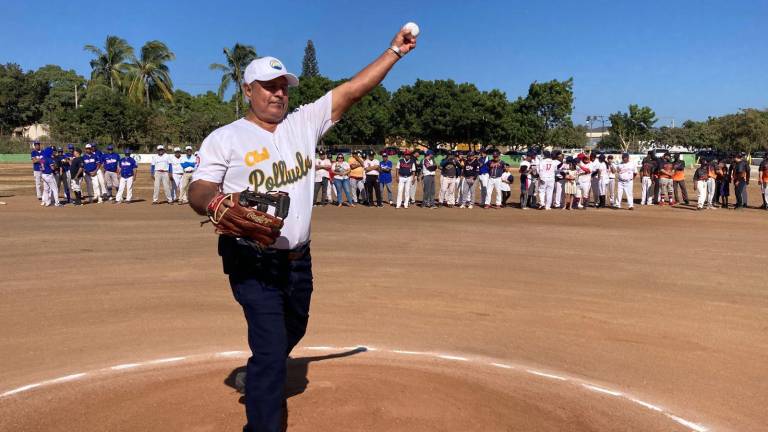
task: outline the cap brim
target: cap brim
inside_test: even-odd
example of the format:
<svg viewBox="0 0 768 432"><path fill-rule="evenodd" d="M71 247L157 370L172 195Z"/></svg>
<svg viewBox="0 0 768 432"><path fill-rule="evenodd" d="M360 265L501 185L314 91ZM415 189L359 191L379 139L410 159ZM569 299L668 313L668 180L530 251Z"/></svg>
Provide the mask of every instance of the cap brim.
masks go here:
<svg viewBox="0 0 768 432"><path fill-rule="evenodd" d="M299 85L299 79L292 73L276 71L276 72L265 75L261 77L263 79L256 79L252 80L249 84L250 84L254 81L266 82L283 76L287 79L289 87L295 87Z"/></svg>

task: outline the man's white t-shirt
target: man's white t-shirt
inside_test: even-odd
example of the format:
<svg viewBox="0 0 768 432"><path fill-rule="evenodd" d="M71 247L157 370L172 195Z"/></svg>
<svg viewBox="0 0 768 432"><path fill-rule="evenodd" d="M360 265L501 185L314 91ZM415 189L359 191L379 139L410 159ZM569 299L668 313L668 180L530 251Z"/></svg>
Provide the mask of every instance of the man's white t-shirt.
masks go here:
<svg viewBox="0 0 768 432"><path fill-rule="evenodd" d="M554 181L557 170L558 163L550 158L546 158L541 161L539 165L538 171L540 180L545 181Z"/></svg>
<svg viewBox="0 0 768 432"><path fill-rule="evenodd" d="M314 189L315 169L313 161L317 143L322 136L332 125L332 92L328 93L313 103L302 106L287 115L272 133L243 118L217 129L204 140L199 151L200 164L192 180L202 180L220 184L224 193L242 192L247 189L256 192L279 191L288 192L291 201L288 215L285 219L281 234L273 247L280 249L292 249L309 241Z"/></svg>
<svg viewBox="0 0 768 432"><path fill-rule="evenodd" d="M330 178L330 174L328 170L322 169L318 169L323 167L331 169L332 163L329 158L323 159L315 159L315 182L319 183L323 181L323 178Z"/></svg>
<svg viewBox="0 0 768 432"><path fill-rule="evenodd" d="M151 161L151 165L154 167L155 171L169 171L170 163L170 157L166 152L162 155L157 154L152 157Z"/></svg>
<svg viewBox="0 0 768 432"><path fill-rule="evenodd" d="M170 160L171 170L173 174L179 175L183 174L184 168L183 170L182 164L184 161L180 155L177 159L174 153L170 158Z"/></svg>
<svg viewBox="0 0 768 432"><path fill-rule="evenodd" d="M376 169L370 171L366 171L365 174L368 175L373 175L377 176L380 174L378 169L380 165L379 161L375 159L371 160L367 159L364 162L364 168L375 167Z"/></svg>
<svg viewBox="0 0 768 432"><path fill-rule="evenodd" d="M637 169L636 164L630 162L625 163L620 163L618 166L618 176L619 180L625 182L633 180L635 173L637 173Z"/></svg>

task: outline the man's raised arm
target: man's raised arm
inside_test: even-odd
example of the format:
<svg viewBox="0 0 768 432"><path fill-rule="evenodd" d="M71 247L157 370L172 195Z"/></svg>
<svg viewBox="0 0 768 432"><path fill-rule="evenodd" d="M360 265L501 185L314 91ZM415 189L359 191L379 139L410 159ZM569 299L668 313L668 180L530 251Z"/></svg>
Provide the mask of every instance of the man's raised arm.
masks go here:
<svg viewBox="0 0 768 432"><path fill-rule="evenodd" d="M416 48L416 37L410 34L410 30L401 29L395 36L391 43L391 48L387 48L380 56L358 73L351 79L332 90L332 121L337 122L349 108L367 94L382 81L393 66L401 57Z"/></svg>

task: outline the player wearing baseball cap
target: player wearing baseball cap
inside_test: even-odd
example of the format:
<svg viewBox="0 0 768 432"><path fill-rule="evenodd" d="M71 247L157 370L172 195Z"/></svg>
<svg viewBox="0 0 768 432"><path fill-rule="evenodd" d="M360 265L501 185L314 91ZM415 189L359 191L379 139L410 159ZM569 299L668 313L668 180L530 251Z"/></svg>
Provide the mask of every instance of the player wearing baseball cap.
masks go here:
<svg viewBox="0 0 768 432"><path fill-rule="evenodd" d="M409 207L410 188L412 184L412 178L415 172L415 163L410 150L406 150L404 153L402 158L398 161L395 172L397 173L398 181L396 208L400 208L404 205L405 209Z"/></svg>
<svg viewBox="0 0 768 432"><path fill-rule="evenodd" d="M98 176L100 172L101 160L94 152L92 144L86 144L85 149L85 153L83 156L83 167L85 175L89 203L93 203L95 199L98 199L98 203L103 203L103 191Z"/></svg>
<svg viewBox="0 0 768 432"><path fill-rule="evenodd" d="M156 146L157 154L152 156L150 170L151 177L153 180L153 205L159 204L159 196L160 188L162 187L166 200L170 205L173 201L170 174L170 169L171 161L170 157L165 151L165 147L161 145Z"/></svg>
<svg viewBox="0 0 768 432"><path fill-rule="evenodd" d="M437 164L434 158L434 152L431 150L426 150L424 158L422 162L422 182L423 186L422 201L422 208L428 208L433 209L437 208L435 205L435 179L437 168Z"/></svg>
<svg viewBox="0 0 768 432"><path fill-rule="evenodd" d="M114 147L111 145L107 145L107 152L103 156L103 163L105 182L105 199L111 200L113 196L112 191L113 187L117 191L120 182L118 173L119 167L120 155L114 151Z"/></svg>
<svg viewBox="0 0 768 432"><path fill-rule="evenodd" d="M630 158L628 153L623 153L621 163L616 166L616 170L618 178L618 194L614 202L614 208L621 208L622 195L626 193L627 199L628 209L633 210L634 201L633 196L633 182L637 174L637 168L634 163L630 162Z"/></svg>
<svg viewBox="0 0 768 432"><path fill-rule="evenodd" d="M125 194L125 199L127 203L131 203L133 194L133 184L136 178L136 173L138 166L136 161L131 155L131 150L127 148L124 152L125 156L119 160L120 178L115 203L119 204L122 203L124 192Z"/></svg>
<svg viewBox="0 0 768 432"><path fill-rule="evenodd" d="M764 157L759 166L759 185L761 189L762 198L763 202L762 209L768 210L768 158Z"/></svg>
<svg viewBox="0 0 768 432"><path fill-rule="evenodd" d="M375 151L371 151L367 154L367 158L364 162L364 169L366 177L365 181L366 195L368 199L367 204L370 207L375 205L378 207L382 207L381 191L379 183L380 167L380 162L375 157ZM376 197L376 201L374 204L374 194Z"/></svg>
<svg viewBox="0 0 768 432"><path fill-rule="evenodd" d="M540 163L539 168L539 209L551 210L553 199L558 163L551 158L551 152L546 150L543 153L543 159Z"/></svg>
<svg viewBox="0 0 768 432"><path fill-rule="evenodd" d="M416 42L410 31L403 29L396 34L390 45L379 57L352 78L332 90L313 103L305 105L286 115L289 101L288 88L297 84L299 80L287 71L284 63L272 57L257 58L245 69L243 90L251 105L245 117L212 132L204 141L200 149L200 164L194 175L189 195L191 207L198 213L210 217L220 235L218 249L235 298L242 306L248 326L248 342L253 354L248 361L245 388L246 421L245 431L274 432L285 429L285 385L287 356L305 334L313 286L310 250L310 231L315 171L313 161L318 141L349 108L378 85L402 56L415 48ZM249 202L240 202L242 192L248 190L260 195L254 196L275 204L273 212L251 207ZM286 196L290 197L290 205L286 208Z"/></svg>
<svg viewBox="0 0 768 432"><path fill-rule="evenodd" d="M494 150L492 154L492 159L486 163L488 169L489 177L488 186L484 208L492 208L497 209L501 208L502 200L502 194L501 185L502 181L501 177L506 171L506 164L500 158L500 153L498 150ZM491 207L492 195L495 190L495 204Z"/></svg>
<svg viewBox="0 0 768 432"><path fill-rule="evenodd" d="M750 180L750 174L751 168L744 158L745 154L743 153L737 153L731 166L731 174L734 186L734 190L736 199L735 209L747 208L746 188Z"/></svg>
<svg viewBox="0 0 768 432"><path fill-rule="evenodd" d="M40 141L35 140L33 143L33 149L30 153L31 158L34 177L36 195L38 200L42 200L42 192L43 188L41 168L42 154Z"/></svg>

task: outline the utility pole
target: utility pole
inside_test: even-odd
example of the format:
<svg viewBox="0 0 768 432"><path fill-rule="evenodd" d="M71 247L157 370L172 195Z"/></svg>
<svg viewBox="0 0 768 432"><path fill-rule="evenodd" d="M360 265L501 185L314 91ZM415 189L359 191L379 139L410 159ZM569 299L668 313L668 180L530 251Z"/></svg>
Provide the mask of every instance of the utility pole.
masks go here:
<svg viewBox="0 0 768 432"><path fill-rule="evenodd" d="M79 107L78 94L78 86L79 85L75 84L75 107L76 109Z"/></svg>

